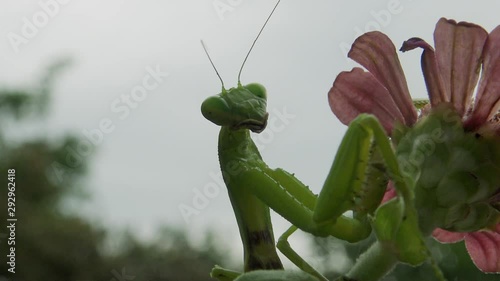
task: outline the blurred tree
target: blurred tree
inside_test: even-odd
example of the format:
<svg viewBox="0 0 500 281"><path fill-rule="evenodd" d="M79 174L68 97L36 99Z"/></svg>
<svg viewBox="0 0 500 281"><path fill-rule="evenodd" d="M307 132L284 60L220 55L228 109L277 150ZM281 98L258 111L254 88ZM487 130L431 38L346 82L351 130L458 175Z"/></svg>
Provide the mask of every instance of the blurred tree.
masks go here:
<svg viewBox="0 0 500 281"><path fill-rule="evenodd" d="M132 234L126 234L125 239L114 246L120 251L111 252L105 250L106 241L114 239L107 230L92 224L70 212L65 204L69 200L78 199L82 192L88 157L84 159L77 165L67 166L68 152L66 147L75 147L80 140L76 137L69 135L60 140L49 139L46 135L28 139L10 139L6 130L26 125L35 120L39 122L48 114L52 86L59 72L69 62L64 60L50 66L41 80L40 85L34 89L21 90L17 89L0 89L0 172L4 174L3 187L0 192L3 209L0 213L0 220L3 225L0 229L0 280L35 281L77 281L100 280L104 281L161 280L210 280L209 273L213 265L224 260L224 255L214 243L213 234L209 233L202 249L197 249L187 237L186 231L167 227L162 230L156 240L147 243L138 241ZM7 216L6 204L7 192L7 169L15 169L16 201L15 274L9 273L6 254L11 246L7 245L8 231L5 227Z"/></svg>
<svg viewBox="0 0 500 281"><path fill-rule="evenodd" d="M35 139L23 140L9 138L6 128L15 128L23 126L46 115L53 83L60 70L69 63L66 59L49 67L39 86L34 89L21 90L17 89L4 89L0 91L0 113L1 123L0 140L1 148L0 171L4 171L3 186L7 187L7 169L15 169L16 196L15 209L16 224L15 251L16 259L15 274L8 272L7 258L5 254L10 247L5 239L1 241L0 269L3 276L9 280L96 280L103 271L103 258L99 252L99 247L104 238L104 231L94 228L82 219L72 215L64 214L63 201L71 192L77 190L78 182L84 175L86 163L74 168L72 174L63 181L56 180L50 168L55 162L64 163L65 147L75 142L76 138L68 136L57 142L47 140L44 136L39 136ZM0 211L0 220L6 223L7 209ZM1 188L2 199L7 197L7 188Z"/></svg>
<svg viewBox="0 0 500 281"><path fill-rule="evenodd" d="M112 263L117 270L122 269L128 276L134 276L133 281L148 281L152 280L173 281L193 281L214 280L209 277L209 272L215 264L224 263L225 258L219 247L216 247L212 234L208 231L207 239L203 242L204 246L200 249L194 247L187 237L185 231L169 227L164 227L160 232L155 240L145 244L140 243L132 236L127 237L123 243L122 252L113 259Z"/></svg>

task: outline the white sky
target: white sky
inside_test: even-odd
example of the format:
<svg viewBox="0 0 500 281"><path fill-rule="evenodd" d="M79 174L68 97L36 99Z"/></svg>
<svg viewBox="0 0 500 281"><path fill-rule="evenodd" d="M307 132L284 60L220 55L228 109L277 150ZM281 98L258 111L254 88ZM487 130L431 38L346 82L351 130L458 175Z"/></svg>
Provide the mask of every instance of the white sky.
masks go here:
<svg viewBox="0 0 500 281"><path fill-rule="evenodd" d="M51 117L44 130L54 137L70 131L82 136L82 129L97 129L102 119L109 118L115 127L96 148L87 184L92 197L83 207L86 216L102 224L122 227L127 226L146 237L155 231L157 224L174 223L186 226L195 232L207 226L217 227L238 242L237 228L225 189L209 200L209 204L186 224L178 209L180 204L192 205L193 193L213 181L209 174L218 172L217 143L218 127L205 120L198 109L206 97L220 92L220 84L198 41L204 40L227 86L235 86L237 73L248 48L274 5L274 1L214 0L140 0L61 0L53 14L16 53L8 37L14 33L21 35L25 20L32 22L34 16L43 21L43 8L39 3L47 3L51 0L30 1L4 0L0 4L0 85L12 86L32 84L51 61L60 57L71 57L75 63L60 77L54 93ZM388 34L398 48L403 41L411 37L421 37L431 42L435 23L441 16L478 23L490 31L498 24L499 1L429 1L394 0L360 1L311 1L283 0L257 44L242 74L242 83L259 82L266 86L268 93L268 109L273 119L273 112L285 110L295 116L283 130L260 141L263 157L271 167L281 167L293 172L316 192L320 189L345 129L330 111L326 95L335 77L340 71L348 70L357 65L346 58L340 46L351 44L360 31L364 31L378 21L379 29ZM142 83L147 67L154 67L171 74L125 117L110 107L122 95L130 95L131 90ZM426 97L420 70L420 51L413 51L400 56L414 97ZM219 17L213 3L234 4L231 10ZM274 215L277 225L275 231L280 234L288 224ZM396 12L387 17L388 6L395 5Z"/></svg>

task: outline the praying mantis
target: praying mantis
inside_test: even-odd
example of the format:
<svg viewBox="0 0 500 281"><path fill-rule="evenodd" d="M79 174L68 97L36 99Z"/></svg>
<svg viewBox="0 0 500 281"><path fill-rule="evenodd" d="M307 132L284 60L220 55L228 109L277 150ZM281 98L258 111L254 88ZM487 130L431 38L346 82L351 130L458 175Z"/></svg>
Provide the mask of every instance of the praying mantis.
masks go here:
<svg viewBox="0 0 500 281"><path fill-rule="evenodd" d="M258 83L242 85L240 81L241 71L255 43L278 5L279 0L258 34L242 64L238 77L237 87L226 90L223 82L207 52L208 57L222 84L222 93L208 98L202 103L201 110L204 118L221 127L218 148L220 165L239 228L244 250L244 274L218 267L214 267L211 276L223 281L230 280L327 280L292 249L287 240L297 229L322 237L332 236L351 242L361 241L375 231L377 240L356 262L353 268L338 281L378 281L400 262L416 266L430 259L439 280L445 280L433 261L424 239L438 226L461 231L478 230L496 223L500 218L499 210L484 204L464 207L463 193L454 192L458 189L488 197L500 186L500 145L496 136L482 136L464 131L462 127L457 125L458 114L447 105L437 106L411 128L397 123L390 139L375 115L361 113L351 122L339 147L320 193L316 195L292 174L280 169L271 169L263 160L255 144L250 137L250 132L259 133L265 129L268 117L266 88ZM270 214L270 208L293 225L275 243ZM438 185L439 192L449 195L445 202L447 210L434 210L428 199L432 184ZM302 270L297 272L284 271L276 248ZM397 195L389 201L382 201L390 181ZM432 155L423 153L430 139L434 148ZM438 165L448 165L452 172L442 175ZM421 158L411 169L406 169L408 162L412 162L415 155ZM470 164L488 162L487 169L479 164ZM465 159L470 161L462 165L458 162ZM442 215L434 215L434 212L446 212ZM346 215L349 210L353 215Z"/></svg>

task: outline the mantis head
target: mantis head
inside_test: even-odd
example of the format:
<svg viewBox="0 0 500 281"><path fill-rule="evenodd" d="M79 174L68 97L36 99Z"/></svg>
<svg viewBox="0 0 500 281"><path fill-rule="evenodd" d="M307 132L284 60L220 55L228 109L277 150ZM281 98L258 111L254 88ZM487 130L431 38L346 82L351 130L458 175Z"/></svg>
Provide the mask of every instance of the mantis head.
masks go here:
<svg viewBox="0 0 500 281"><path fill-rule="evenodd" d="M234 130L243 129L248 129L254 132L259 133L263 131L267 125L268 113L266 112L267 100L266 90L261 84L253 83L243 86L240 84L240 77L244 66L260 35L279 4L281 0L278 0L253 42L249 50L244 59L238 74L238 87L227 90L224 87L224 83L215 66L211 58L203 41L201 41L204 50L222 85L222 92L218 95L207 98L202 104L201 109L203 116L210 121L220 126L227 127Z"/></svg>
<svg viewBox="0 0 500 281"><path fill-rule="evenodd" d="M232 88L228 90L223 89L220 94L207 98L202 104L201 109L203 116L210 121L220 126L225 126L235 130L242 129L248 129L254 132L259 133L264 130L267 124L268 114L266 110L267 102L267 98L266 89L260 84L256 83L253 83L243 86L240 83L237 88Z"/></svg>

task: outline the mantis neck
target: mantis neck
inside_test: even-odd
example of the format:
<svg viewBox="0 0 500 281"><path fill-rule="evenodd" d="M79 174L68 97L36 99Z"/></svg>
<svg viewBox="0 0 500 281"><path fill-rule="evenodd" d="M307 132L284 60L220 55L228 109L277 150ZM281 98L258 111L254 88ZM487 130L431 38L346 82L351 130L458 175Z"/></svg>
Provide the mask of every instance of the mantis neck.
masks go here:
<svg viewBox="0 0 500 281"><path fill-rule="evenodd" d="M269 207L252 194L252 182L241 178L246 171L253 169L268 169L267 165L263 162L259 152L253 141L251 140L249 130L245 129L233 130L228 127L222 127L219 137L219 160L223 176L237 221L244 248L245 271L261 269L283 269L283 266L276 252L274 236L270 216Z"/></svg>
<svg viewBox="0 0 500 281"><path fill-rule="evenodd" d="M250 133L248 129L244 129L234 130L228 127L222 127L219 136L219 158L221 162L238 161L242 160L249 161L254 165L264 164L264 163L258 150L254 143L250 137Z"/></svg>

